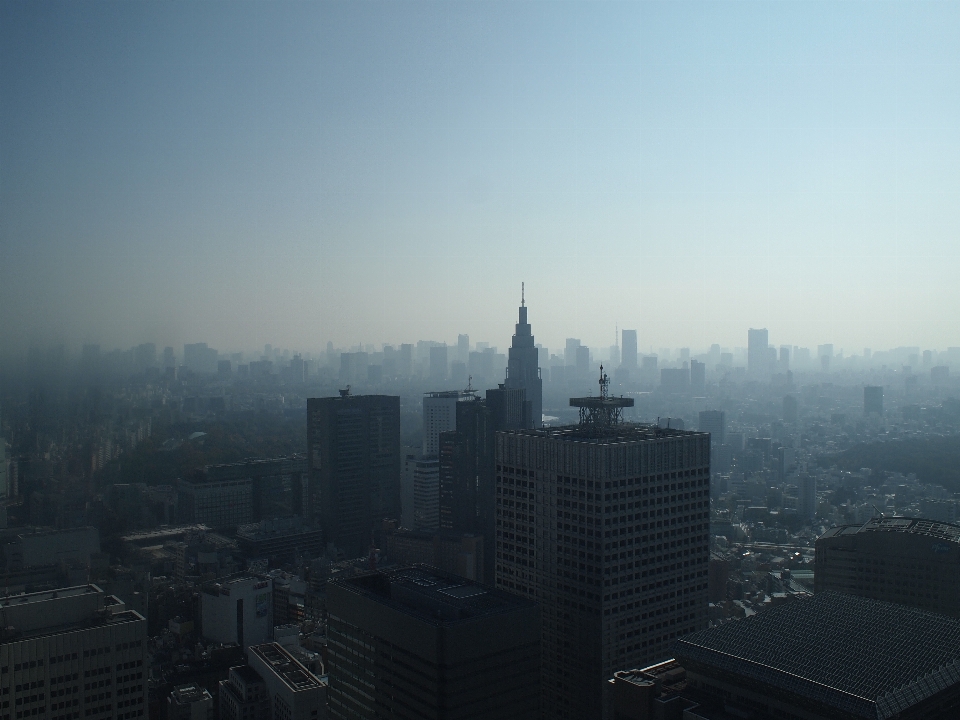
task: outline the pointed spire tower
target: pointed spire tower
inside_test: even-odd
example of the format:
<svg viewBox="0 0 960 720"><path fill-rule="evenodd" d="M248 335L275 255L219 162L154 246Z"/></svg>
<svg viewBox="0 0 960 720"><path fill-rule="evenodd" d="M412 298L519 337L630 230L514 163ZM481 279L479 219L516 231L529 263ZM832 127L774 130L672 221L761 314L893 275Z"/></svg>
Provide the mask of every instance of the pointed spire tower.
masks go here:
<svg viewBox="0 0 960 720"><path fill-rule="evenodd" d="M538 428L542 427L542 382L539 365L539 351L535 346L535 342L530 325L527 320L527 309L525 305L525 282L521 285L521 304L519 308L519 316L508 354L508 366L505 387L509 389L525 389L527 410L525 414L528 419L527 427Z"/></svg>

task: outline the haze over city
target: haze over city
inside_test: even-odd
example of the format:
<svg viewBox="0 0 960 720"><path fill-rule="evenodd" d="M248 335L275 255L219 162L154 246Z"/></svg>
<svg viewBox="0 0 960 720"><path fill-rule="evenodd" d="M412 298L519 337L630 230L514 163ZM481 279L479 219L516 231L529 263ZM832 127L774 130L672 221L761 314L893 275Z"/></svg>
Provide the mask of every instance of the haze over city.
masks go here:
<svg viewBox="0 0 960 720"><path fill-rule="evenodd" d="M175 346L202 341L226 351L261 349L267 343L300 351L430 339L453 344L460 332L505 348L522 280L539 341L552 349L573 335L592 347L613 345L616 327L637 328L642 353L665 347L744 347L746 327L768 327L771 343L813 347L828 342L849 354L907 345L940 350L959 345L955 272L960 212L960 61L955 36L960 10L954 3L134 3L8 3L0 15L0 333L4 353L22 354L29 345Z"/></svg>

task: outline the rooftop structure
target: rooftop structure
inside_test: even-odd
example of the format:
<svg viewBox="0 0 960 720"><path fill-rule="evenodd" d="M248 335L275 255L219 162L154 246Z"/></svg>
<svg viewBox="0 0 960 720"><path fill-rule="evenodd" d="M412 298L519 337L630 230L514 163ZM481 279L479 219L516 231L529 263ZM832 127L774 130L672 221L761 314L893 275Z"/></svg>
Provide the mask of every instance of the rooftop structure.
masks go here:
<svg viewBox="0 0 960 720"><path fill-rule="evenodd" d="M582 430L596 432L605 432L609 427L622 423L622 412L623 408L634 406L634 398L613 397L609 396L609 378L603 371L603 367L601 364L599 381L600 391L600 396L577 397L569 399L570 407L579 407L579 422Z"/></svg>
<svg viewBox="0 0 960 720"><path fill-rule="evenodd" d="M940 714L946 707L960 708L960 620L894 604L829 592L793 601L751 617L680 638L674 646L678 662L688 671L687 686L706 697L722 697L733 686L743 701L771 699L811 718L863 719L954 717Z"/></svg>

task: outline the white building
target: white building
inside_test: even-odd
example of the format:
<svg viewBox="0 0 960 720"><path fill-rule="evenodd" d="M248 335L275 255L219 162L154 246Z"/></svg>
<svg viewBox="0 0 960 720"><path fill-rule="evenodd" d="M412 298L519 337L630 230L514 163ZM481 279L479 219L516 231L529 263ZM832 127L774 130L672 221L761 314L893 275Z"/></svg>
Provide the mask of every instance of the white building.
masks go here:
<svg viewBox="0 0 960 720"><path fill-rule="evenodd" d="M246 575L240 575L203 587L201 594L202 635L208 640L223 643L236 643L242 647L269 641L272 635L273 619L272 597L273 593L271 578Z"/></svg>

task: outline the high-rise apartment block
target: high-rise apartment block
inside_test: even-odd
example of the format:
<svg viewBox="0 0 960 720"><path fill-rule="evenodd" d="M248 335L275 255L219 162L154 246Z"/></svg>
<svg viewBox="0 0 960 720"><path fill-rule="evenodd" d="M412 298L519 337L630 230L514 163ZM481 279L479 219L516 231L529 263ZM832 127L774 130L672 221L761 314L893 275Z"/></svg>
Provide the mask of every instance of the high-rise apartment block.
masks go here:
<svg viewBox="0 0 960 720"><path fill-rule="evenodd" d="M43 718L49 720L72 720L82 718L121 720L147 717L147 621L142 615L126 608L116 597L105 594L97 585L84 585L49 591L0 598L0 615L4 625L0 637L0 718Z"/></svg>
<svg viewBox="0 0 960 720"><path fill-rule="evenodd" d="M960 526L923 519L900 517L873 518L862 525L850 525L830 528L816 540L814 592L835 591L911 606L960 618L960 582L956 570L960 562Z"/></svg>
<svg viewBox="0 0 960 720"><path fill-rule="evenodd" d="M445 717L466 720L508 719L525 720L536 717L539 699L539 620L537 603L425 566L415 566L333 580L327 586L329 656L329 713L334 718L394 718L410 720L440 720Z"/></svg>
<svg viewBox="0 0 960 720"><path fill-rule="evenodd" d="M505 389L521 389L525 391L525 402L529 404L525 414L530 427L540 427L542 423L542 383L539 364L539 352L535 345L535 340L527 319L527 309L523 298L519 311L519 317L508 353L508 363L507 374L504 384Z"/></svg>
<svg viewBox="0 0 960 720"><path fill-rule="evenodd" d="M347 554L355 557L364 554L371 541L371 534L381 527L384 518L400 518L400 402L397 396L371 395L355 396L344 390L339 397L311 398L307 401L308 464L312 487L311 498L319 495L320 519L328 540Z"/></svg>
<svg viewBox="0 0 960 720"><path fill-rule="evenodd" d="M619 423L621 407L632 405L631 399L607 397L605 379L601 379L601 396L570 400L581 409L581 425L496 434L496 586L542 604L542 716L546 718L600 718L604 683L620 668L641 666L668 656L670 645L678 637L707 627L710 451L708 434Z"/></svg>

